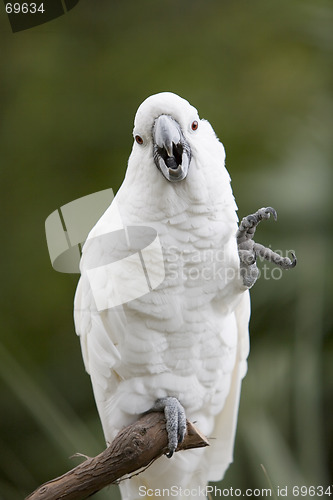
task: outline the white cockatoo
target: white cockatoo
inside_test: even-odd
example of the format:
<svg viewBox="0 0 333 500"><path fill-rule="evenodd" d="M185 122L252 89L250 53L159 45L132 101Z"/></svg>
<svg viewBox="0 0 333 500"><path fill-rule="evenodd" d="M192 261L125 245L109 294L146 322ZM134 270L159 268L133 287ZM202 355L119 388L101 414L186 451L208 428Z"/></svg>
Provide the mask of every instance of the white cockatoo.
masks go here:
<svg viewBox="0 0 333 500"><path fill-rule="evenodd" d="M209 447L173 454L172 458L162 457L142 473L120 483L123 500L143 498L147 490L150 496L167 488L174 496L182 497L182 490L191 489L191 498L204 498L206 482L221 480L233 457L241 383L248 367L250 302L248 289L258 277L254 256L258 253L284 267L293 267L295 260L275 256L271 251L254 243L252 237L258 222L276 212L271 208L261 210L243 220L238 230L236 206L225 165L225 152L208 121L199 118L197 110L178 95L166 92L149 97L140 105L135 117L134 144L123 184L109 207L88 235L80 264L81 276L75 296L75 326L80 337L85 368L90 374L96 402L107 443L111 442L120 430L145 412L164 410L169 434L169 457L171 457L179 441L183 439L186 415L211 440ZM141 288L142 276L151 277L148 289ZM141 270L146 255L153 255L144 272ZM156 251L148 254L154 245Z"/></svg>

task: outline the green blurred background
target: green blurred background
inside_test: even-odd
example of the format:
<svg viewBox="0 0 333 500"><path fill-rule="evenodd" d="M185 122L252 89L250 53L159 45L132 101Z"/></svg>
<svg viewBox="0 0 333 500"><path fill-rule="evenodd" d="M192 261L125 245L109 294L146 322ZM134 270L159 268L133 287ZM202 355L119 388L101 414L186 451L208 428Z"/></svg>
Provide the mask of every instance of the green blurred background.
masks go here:
<svg viewBox="0 0 333 500"><path fill-rule="evenodd" d="M243 488L281 487L306 484L328 486L332 481L332 349L332 184L333 10L331 1L321 0L231 0L109 1L82 1L69 13L45 25L13 34L3 8L0 21L0 151L2 235L1 240L0 433L0 499L20 500L41 483L70 469L79 462L69 457L77 451L92 456L103 449L104 443L89 380L85 373L72 318L73 297L78 276L56 273L50 265L44 231L45 218L60 206L82 196L110 187L116 192L122 182L132 142L131 135L135 111L144 98L153 93L170 89L189 100L212 125L227 150L227 164L241 217L270 204L278 210L279 220L263 223L257 233L257 240L276 249L297 251L298 266L281 277L271 269L252 289L251 350L248 373L243 385L234 463L225 475L224 487ZM95 498L118 498L117 487L112 487Z"/></svg>

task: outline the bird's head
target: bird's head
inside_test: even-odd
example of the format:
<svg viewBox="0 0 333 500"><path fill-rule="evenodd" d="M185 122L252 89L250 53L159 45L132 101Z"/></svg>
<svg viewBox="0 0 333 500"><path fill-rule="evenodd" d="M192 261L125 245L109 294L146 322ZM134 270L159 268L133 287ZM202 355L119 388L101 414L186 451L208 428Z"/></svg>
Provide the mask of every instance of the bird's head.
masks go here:
<svg viewBox="0 0 333 500"><path fill-rule="evenodd" d="M134 139L134 145L133 150L143 155L143 149L154 161L155 165L162 175L170 182L176 182L181 181L186 178L190 167L192 155L192 135L199 133L200 119L196 109L192 106L184 99L172 93L164 92L148 97L140 106L136 114L133 133ZM140 153L137 151L141 149Z"/></svg>

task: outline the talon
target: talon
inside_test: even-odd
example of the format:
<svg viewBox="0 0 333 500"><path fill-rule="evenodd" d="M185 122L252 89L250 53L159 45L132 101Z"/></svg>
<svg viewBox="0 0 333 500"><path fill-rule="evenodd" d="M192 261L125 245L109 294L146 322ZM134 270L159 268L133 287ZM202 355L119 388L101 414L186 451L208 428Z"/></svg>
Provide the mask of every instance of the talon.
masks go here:
<svg viewBox="0 0 333 500"><path fill-rule="evenodd" d="M295 267L297 263L297 259L295 253L293 252L291 252L292 259L288 258L290 257L285 257L280 264L279 262L276 263L282 267L282 268L287 270Z"/></svg>
<svg viewBox="0 0 333 500"><path fill-rule="evenodd" d="M271 262L285 269L290 269L296 266L297 260L295 255L292 251L291 253L293 260L288 257L283 257L279 254L271 249L255 242L253 247L255 254L263 259Z"/></svg>
<svg viewBox="0 0 333 500"><path fill-rule="evenodd" d="M290 265L289 268L294 268L296 266L297 262L297 260L296 256L294 252L291 252L292 260Z"/></svg>
<svg viewBox="0 0 333 500"><path fill-rule="evenodd" d="M257 227L261 220L269 219L271 214L276 222L277 218L277 211L272 207L258 209L255 213L243 218L239 226L236 236L240 261L241 276L242 276L244 286L248 288L252 287L258 276L259 272L255 264L257 255L276 264L285 269L290 269L296 266L297 260L295 254L291 252L292 260L288 257L283 257L270 249L254 242L253 238Z"/></svg>
<svg viewBox="0 0 333 500"><path fill-rule="evenodd" d="M276 210L272 207L268 207L265 209L266 213L271 214L272 214L275 221L277 220L277 214Z"/></svg>
<svg viewBox="0 0 333 500"><path fill-rule="evenodd" d="M265 207L267 208L262 208L253 214L248 215L248 216L243 218L238 229L236 236L238 244L239 244L247 240L252 240L256 229L261 220L267 219L272 215L275 221L277 218L277 213L275 209L271 207Z"/></svg>
<svg viewBox="0 0 333 500"><path fill-rule="evenodd" d="M166 428L168 436L168 446L169 452L165 455L169 458L172 457L178 446L183 441L186 434L186 417L184 409L177 399L174 397L166 397L157 400L154 405L149 411L164 411L166 423Z"/></svg>

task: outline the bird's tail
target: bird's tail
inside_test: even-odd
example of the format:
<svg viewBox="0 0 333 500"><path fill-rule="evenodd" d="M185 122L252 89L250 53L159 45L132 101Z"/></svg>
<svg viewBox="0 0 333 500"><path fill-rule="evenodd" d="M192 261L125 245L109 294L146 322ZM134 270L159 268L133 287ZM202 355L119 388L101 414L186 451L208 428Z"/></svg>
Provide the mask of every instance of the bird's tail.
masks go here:
<svg viewBox="0 0 333 500"><path fill-rule="evenodd" d="M120 489L122 496L122 500L145 500L161 498L183 500L207 500L207 495L208 471L206 465L205 452L207 448L200 448L177 453L170 459L162 456L141 473L119 483Z"/></svg>

